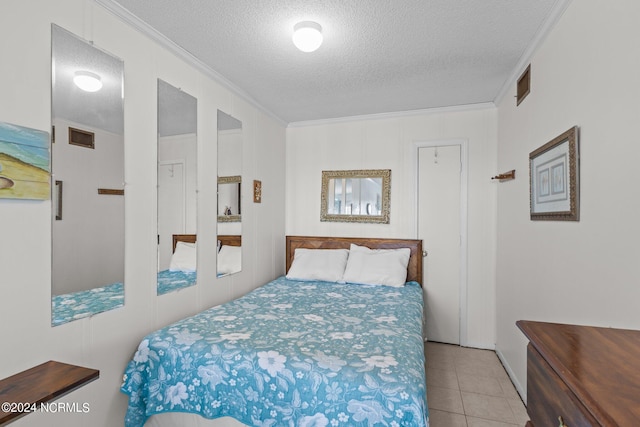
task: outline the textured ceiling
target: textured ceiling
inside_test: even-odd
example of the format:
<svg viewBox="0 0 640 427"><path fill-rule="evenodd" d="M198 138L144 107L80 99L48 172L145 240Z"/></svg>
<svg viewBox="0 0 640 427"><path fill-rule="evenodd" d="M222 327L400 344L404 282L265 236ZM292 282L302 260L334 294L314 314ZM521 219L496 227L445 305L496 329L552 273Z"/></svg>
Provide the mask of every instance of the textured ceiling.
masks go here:
<svg viewBox="0 0 640 427"><path fill-rule="evenodd" d="M268 111L286 123L292 122L493 102L560 0L284 0L270 1L248 0L96 0L100 3L116 5L184 49ZM303 20L314 20L323 26L324 44L314 53L299 52L291 42L291 32L294 24Z"/></svg>

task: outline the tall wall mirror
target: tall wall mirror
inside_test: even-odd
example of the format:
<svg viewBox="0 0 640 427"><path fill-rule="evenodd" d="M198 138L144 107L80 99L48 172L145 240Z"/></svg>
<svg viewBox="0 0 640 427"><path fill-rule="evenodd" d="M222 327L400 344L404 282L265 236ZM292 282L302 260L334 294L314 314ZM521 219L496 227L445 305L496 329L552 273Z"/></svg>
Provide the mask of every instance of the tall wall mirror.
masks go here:
<svg viewBox="0 0 640 427"><path fill-rule="evenodd" d="M54 24L52 28L52 215L52 326L58 325L122 306L124 302L124 125L123 61Z"/></svg>
<svg viewBox="0 0 640 427"><path fill-rule="evenodd" d="M196 261L196 235L197 179L196 171L197 155L197 99L187 93L159 79L158 84L158 197L157 217L158 221L158 282L157 291L159 295L194 285L196 281L197 268Z"/></svg>
<svg viewBox="0 0 640 427"><path fill-rule="evenodd" d="M218 244L217 267L217 273L218 277L226 276L241 271L242 265L242 172L242 122L235 118L219 110L217 114L218 152L218 170L217 193L218 197L217 204L218 208L217 225Z"/></svg>
<svg viewBox="0 0 640 427"><path fill-rule="evenodd" d="M390 201L390 170L354 170L322 171L321 208L321 221L372 223L389 223Z"/></svg>

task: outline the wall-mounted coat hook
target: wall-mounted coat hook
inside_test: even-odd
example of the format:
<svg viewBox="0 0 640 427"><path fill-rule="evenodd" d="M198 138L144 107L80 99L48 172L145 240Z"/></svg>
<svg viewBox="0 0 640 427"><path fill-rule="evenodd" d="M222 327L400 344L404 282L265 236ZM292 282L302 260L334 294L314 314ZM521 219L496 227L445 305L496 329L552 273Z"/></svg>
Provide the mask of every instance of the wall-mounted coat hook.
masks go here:
<svg viewBox="0 0 640 427"><path fill-rule="evenodd" d="M515 168L514 170L494 176L490 179L494 180L497 180L502 181L515 179Z"/></svg>

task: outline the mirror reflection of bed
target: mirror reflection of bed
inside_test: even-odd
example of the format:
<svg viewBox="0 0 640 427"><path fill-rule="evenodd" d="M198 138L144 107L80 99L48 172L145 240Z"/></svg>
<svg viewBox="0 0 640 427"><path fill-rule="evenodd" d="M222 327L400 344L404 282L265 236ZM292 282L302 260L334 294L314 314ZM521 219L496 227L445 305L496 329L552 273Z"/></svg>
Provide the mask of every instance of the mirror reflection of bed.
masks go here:
<svg viewBox="0 0 640 427"><path fill-rule="evenodd" d="M217 212L216 231L219 237L217 259L218 270L217 277L223 278L241 271L241 265L240 242L226 242L224 236L242 236L242 198L243 148L243 126L240 120L218 109L217 114Z"/></svg>
<svg viewBox="0 0 640 427"><path fill-rule="evenodd" d="M197 234L173 234L172 241L173 252L169 267L158 272L158 295L162 295L175 290L191 286L196 283L197 273ZM217 276L221 276L238 272L241 267L241 235L218 235L218 269Z"/></svg>
<svg viewBox="0 0 640 427"><path fill-rule="evenodd" d="M191 286L196 283L197 273L196 263L197 263L196 234L173 234L172 241L173 252L170 261L169 267L159 271L157 281L158 281L157 294L161 295Z"/></svg>
<svg viewBox="0 0 640 427"><path fill-rule="evenodd" d="M106 51L59 26L51 24L52 104L52 125L54 130L51 147L51 181L56 184L52 192L52 213L51 224L52 244L51 265L52 327L124 306L125 248L124 146L124 62ZM88 92L75 84L73 78L89 71L94 75L99 75L103 84L100 90Z"/></svg>
<svg viewBox="0 0 640 427"><path fill-rule="evenodd" d="M175 251L175 239L172 243L172 234L197 234L197 148L198 141L197 126L197 116L198 106L197 99L182 89L158 78L157 83L158 104L157 121L158 136L157 143L157 159L158 163L157 176L157 197L158 271L160 272L157 293L159 295L195 284L196 267L185 268L184 274L175 273L171 275L164 272L170 268L170 263ZM195 246L180 247L180 253L195 250ZM171 284L171 278L176 280Z"/></svg>
<svg viewBox="0 0 640 427"><path fill-rule="evenodd" d="M242 239L241 235L218 235L218 245L217 268L217 276L220 277L240 272L242 264Z"/></svg>

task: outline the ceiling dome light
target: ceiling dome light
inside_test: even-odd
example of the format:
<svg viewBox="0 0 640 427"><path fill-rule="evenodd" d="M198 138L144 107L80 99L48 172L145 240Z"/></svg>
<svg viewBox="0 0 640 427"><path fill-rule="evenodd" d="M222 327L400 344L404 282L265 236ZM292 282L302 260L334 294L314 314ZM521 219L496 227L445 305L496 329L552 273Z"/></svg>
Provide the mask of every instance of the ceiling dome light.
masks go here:
<svg viewBox="0 0 640 427"><path fill-rule="evenodd" d="M318 23L309 21L298 22L294 27L293 42L298 49L304 52L312 52L319 48L323 41L322 28Z"/></svg>
<svg viewBox="0 0 640 427"><path fill-rule="evenodd" d="M76 85L81 89L87 92L95 92L100 90L103 85L100 76L94 73L87 71L76 71L73 80Z"/></svg>

